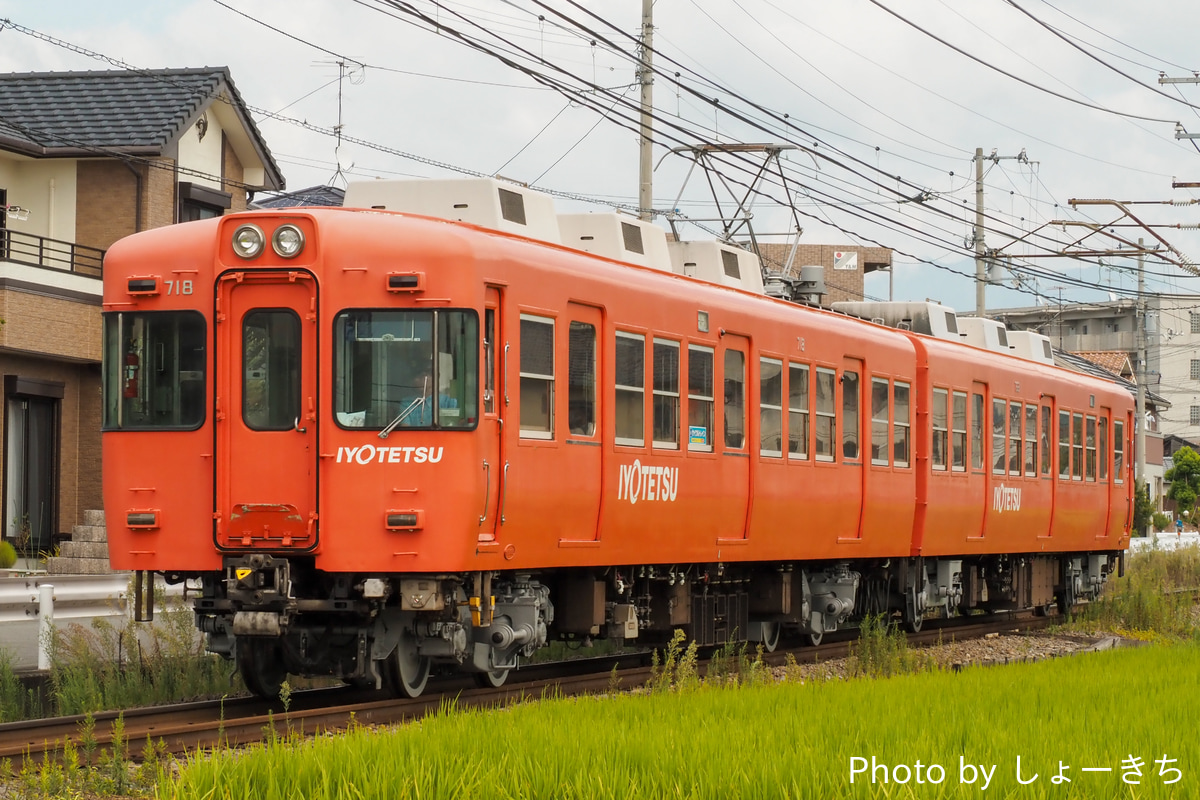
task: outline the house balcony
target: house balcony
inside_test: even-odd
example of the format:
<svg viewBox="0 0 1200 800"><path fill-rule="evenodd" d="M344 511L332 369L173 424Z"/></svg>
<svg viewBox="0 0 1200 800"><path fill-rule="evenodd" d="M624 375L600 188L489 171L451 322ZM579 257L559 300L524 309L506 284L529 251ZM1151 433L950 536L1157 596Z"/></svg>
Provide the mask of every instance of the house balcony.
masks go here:
<svg viewBox="0 0 1200 800"><path fill-rule="evenodd" d="M101 350L102 265L105 251L69 242L10 229L0 230L0 350L75 362L99 363Z"/></svg>

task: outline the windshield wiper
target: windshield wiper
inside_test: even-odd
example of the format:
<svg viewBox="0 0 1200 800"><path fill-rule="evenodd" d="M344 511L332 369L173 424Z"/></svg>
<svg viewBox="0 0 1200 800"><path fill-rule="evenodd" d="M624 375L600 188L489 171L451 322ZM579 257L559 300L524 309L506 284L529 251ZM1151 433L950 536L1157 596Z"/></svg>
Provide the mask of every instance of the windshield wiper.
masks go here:
<svg viewBox="0 0 1200 800"><path fill-rule="evenodd" d="M414 400L387 426L379 432L378 437L385 440L391 432L405 419L409 416L414 409L424 406L425 400L423 396Z"/></svg>

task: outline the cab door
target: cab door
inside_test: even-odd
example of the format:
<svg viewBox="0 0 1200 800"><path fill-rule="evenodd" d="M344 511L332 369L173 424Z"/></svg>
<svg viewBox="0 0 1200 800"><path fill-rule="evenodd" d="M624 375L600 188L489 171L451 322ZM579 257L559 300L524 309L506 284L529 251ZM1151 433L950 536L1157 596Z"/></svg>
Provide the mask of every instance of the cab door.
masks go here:
<svg viewBox="0 0 1200 800"><path fill-rule="evenodd" d="M317 287L312 274L298 271L247 271L222 274L216 288L215 413L216 433L214 535L217 546L223 549L312 550L318 542L317 462Z"/></svg>

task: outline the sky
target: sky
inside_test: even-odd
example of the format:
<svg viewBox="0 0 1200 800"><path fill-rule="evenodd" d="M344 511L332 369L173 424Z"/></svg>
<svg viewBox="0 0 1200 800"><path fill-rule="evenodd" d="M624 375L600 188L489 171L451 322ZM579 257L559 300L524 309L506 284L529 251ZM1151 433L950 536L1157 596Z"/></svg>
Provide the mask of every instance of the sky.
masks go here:
<svg viewBox="0 0 1200 800"><path fill-rule="evenodd" d="M1159 84L1160 77L1195 78L1200 4L1146 0L1133 7L1117 0L657 0L653 8L654 206L664 228L670 213L682 238L713 238L739 199L751 198L753 232L763 241L804 243L893 248L894 271L866 276L868 299L938 300L965 312L975 310L975 148L984 153L984 241L1004 261L987 293L988 309L1133 296L1136 261L1129 249L1140 238L1159 249L1144 260L1148 292L1195 294L1200 281L1178 263L1200 262L1200 189L1172 188L1172 182L1200 182L1200 139L1177 138L1177 131L1200 134L1200 83ZM102 4L65 0L0 0L0 17L13 24L0 31L0 72L226 66L292 189L377 178L497 175L552 192L561 211L636 209L638 193L637 71L635 41L641 26L641 0L477 0L437 3L424 0L115 0ZM786 146L760 179L760 153L727 153L703 171L685 145L766 143ZM1063 253L1117 249L1123 237L1125 253L1072 259Z"/></svg>

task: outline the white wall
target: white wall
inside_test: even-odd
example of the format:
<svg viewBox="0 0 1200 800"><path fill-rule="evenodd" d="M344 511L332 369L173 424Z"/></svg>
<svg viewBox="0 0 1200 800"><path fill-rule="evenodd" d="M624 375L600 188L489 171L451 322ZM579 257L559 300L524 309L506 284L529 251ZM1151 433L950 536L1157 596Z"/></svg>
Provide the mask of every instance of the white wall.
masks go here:
<svg viewBox="0 0 1200 800"><path fill-rule="evenodd" d="M36 161L23 161L0 158L0 185L7 189L7 202L30 210L28 220L21 221L10 217L5 225L12 230L69 242L75 241L75 226L77 162L73 159Z"/></svg>

